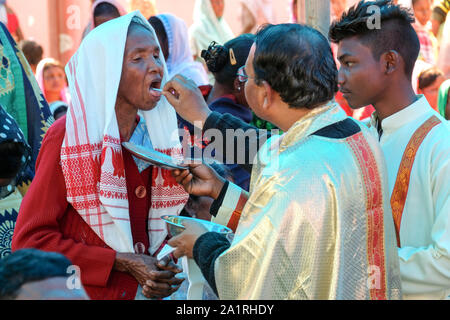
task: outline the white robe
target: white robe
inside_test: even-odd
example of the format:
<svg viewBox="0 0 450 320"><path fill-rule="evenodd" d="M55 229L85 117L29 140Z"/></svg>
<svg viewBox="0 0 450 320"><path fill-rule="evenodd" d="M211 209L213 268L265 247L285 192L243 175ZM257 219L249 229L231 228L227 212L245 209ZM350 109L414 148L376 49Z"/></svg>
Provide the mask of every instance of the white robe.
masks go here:
<svg viewBox="0 0 450 320"><path fill-rule="evenodd" d="M316 109L297 122L282 136L273 136L258 153L259 161L253 164L250 195L243 209L231 247L219 256L215 262L215 280L220 299L401 299L400 278L394 228L389 203L385 167L381 151L375 139L365 127L355 134L340 138L312 135L317 130L347 119L341 107L330 105ZM238 187L230 183L215 222L225 224L232 216L241 192Z"/></svg>
<svg viewBox="0 0 450 320"><path fill-rule="evenodd" d="M402 286L405 299L449 299L450 291L450 128L449 123L430 107L425 97L420 96L416 102L382 121L382 133L380 141L387 163L389 190L391 196L396 181L398 169L406 146L415 131L429 118L434 115L443 122L431 130L422 143L418 150L412 169L409 187L400 227L401 248L398 249L402 279ZM371 119L371 129L378 137L375 112Z"/></svg>

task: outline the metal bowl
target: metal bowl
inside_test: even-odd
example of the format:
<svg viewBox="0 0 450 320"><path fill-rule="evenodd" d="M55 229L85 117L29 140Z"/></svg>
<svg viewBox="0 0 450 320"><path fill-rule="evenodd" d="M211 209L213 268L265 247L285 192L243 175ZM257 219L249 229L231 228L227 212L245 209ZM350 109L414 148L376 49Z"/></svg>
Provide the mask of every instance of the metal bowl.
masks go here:
<svg viewBox="0 0 450 320"><path fill-rule="evenodd" d="M231 234L232 230L222 225L218 224L205 220L187 217L170 215L166 215L161 217L165 222L166 222L169 234L174 237L183 232L185 228L183 224L184 221L194 221L201 224L210 232L216 232L225 235Z"/></svg>

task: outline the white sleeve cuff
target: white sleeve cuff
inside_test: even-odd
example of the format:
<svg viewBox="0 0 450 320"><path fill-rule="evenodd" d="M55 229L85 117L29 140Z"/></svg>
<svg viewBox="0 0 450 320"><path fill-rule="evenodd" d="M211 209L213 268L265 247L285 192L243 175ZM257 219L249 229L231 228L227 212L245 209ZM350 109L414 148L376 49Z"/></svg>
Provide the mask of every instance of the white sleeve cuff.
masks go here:
<svg viewBox="0 0 450 320"><path fill-rule="evenodd" d="M221 206L217 213L216 217L212 217L212 222L223 225L223 226L227 226L231 217L237 206L240 198L243 191L240 187L231 182L229 182L227 190Z"/></svg>

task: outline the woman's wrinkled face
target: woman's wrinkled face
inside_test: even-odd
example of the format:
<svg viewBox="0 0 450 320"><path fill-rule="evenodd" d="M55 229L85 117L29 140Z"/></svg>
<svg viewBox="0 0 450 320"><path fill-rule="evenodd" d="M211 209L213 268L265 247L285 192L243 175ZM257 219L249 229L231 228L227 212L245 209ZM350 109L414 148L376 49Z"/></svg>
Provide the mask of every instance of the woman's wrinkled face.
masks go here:
<svg viewBox="0 0 450 320"><path fill-rule="evenodd" d="M64 72L60 67L56 66L52 66L47 68L46 68L43 73L44 87L46 92L61 92L61 90L63 90L66 85L66 77Z"/></svg>
<svg viewBox="0 0 450 320"><path fill-rule="evenodd" d="M150 31L141 26L132 24L129 30L124 55L122 74L118 92L118 100L122 100L128 104L142 110L151 110L156 106L161 97L161 93L152 89L160 89L164 73L162 54L156 39Z"/></svg>
<svg viewBox="0 0 450 320"><path fill-rule="evenodd" d="M224 12L224 0L211 0L211 4L214 12L217 18L219 19L223 16Z"/></svg>

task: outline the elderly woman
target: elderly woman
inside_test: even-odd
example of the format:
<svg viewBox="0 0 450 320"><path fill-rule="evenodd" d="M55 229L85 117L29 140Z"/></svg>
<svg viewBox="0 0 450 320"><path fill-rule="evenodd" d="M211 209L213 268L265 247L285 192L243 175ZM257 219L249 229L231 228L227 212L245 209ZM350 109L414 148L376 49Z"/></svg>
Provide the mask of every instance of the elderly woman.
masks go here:
<svg viewBox="0 0 450 320"><path fill-rule="evenodd" d="M13 238L13 250L29 247L65 254L79 269L82 283L91 299L130 299L167 297L177 290L183 280L175 277L178 270L174 264L159 263L155 257L167 241L167 232L161 216L165 214L179 214L187 200L187 195L166 170L152 166L135 158L121 146L121 142L130 141L174 156L182 154L178 135L173 134L177 129L176 114L157 90L165 83L167 70L154 30L140 13L135 12L108 22L93 30L85 39L66 67L72 99L67 116L60 119L47 131L37 163L37 173L29 192L23 201Z"/></svg>

